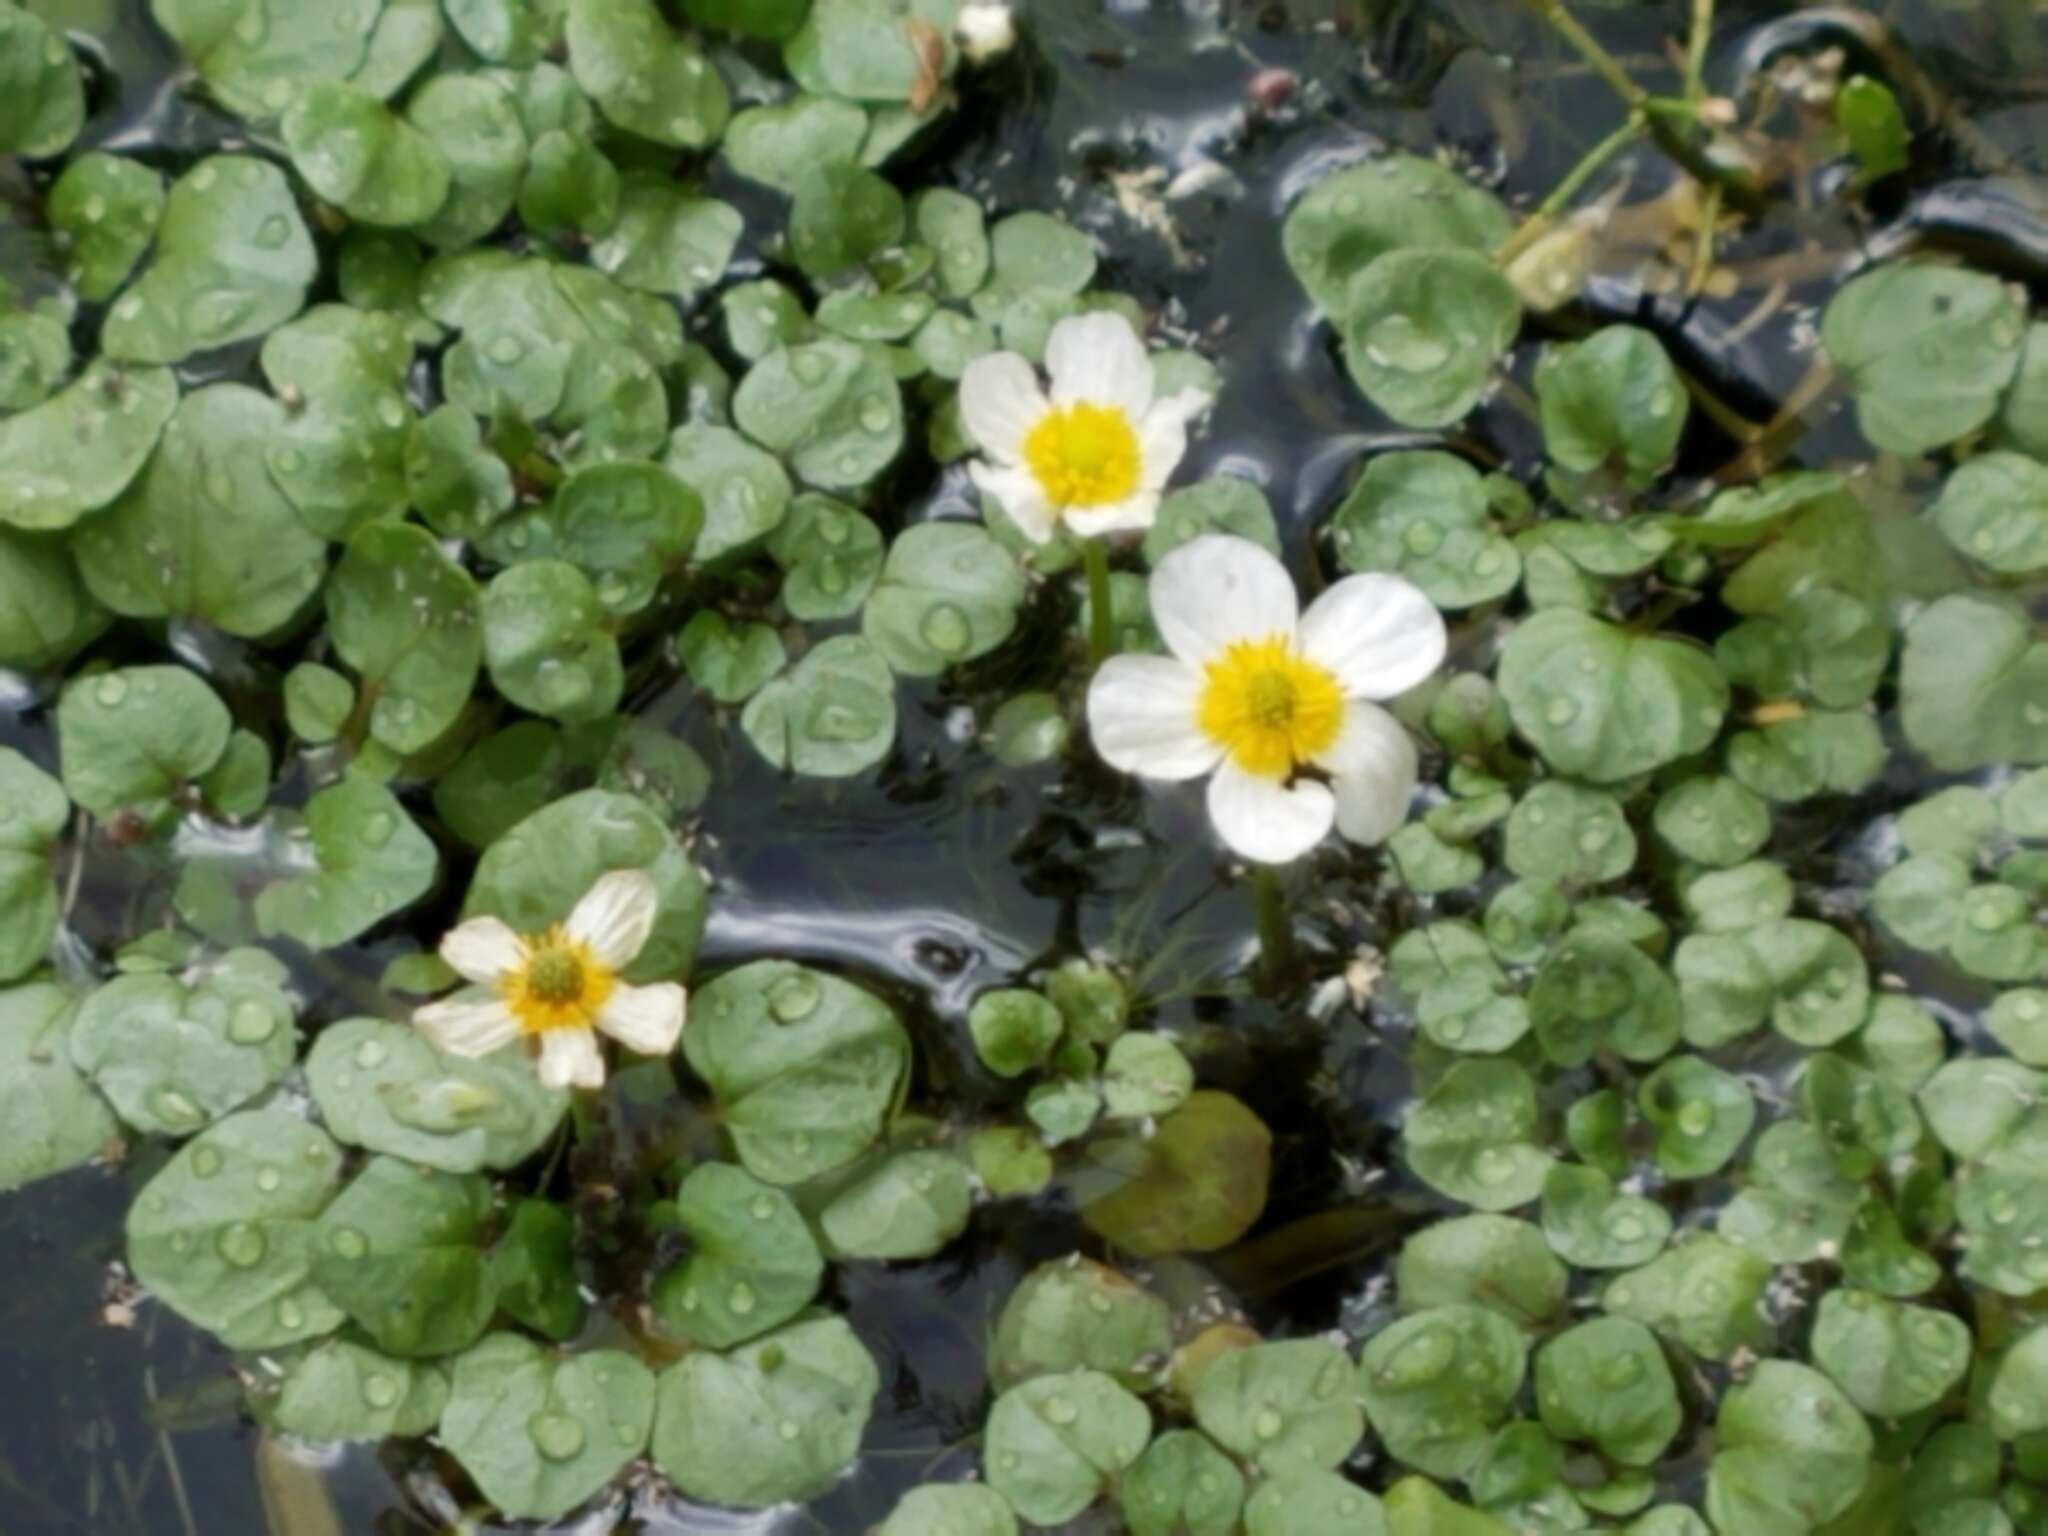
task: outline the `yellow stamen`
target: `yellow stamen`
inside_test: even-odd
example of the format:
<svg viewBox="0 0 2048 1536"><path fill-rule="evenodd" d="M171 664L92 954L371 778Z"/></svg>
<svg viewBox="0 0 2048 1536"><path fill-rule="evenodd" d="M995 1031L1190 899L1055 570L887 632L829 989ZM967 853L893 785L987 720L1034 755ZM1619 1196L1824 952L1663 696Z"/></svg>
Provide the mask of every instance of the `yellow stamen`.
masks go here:
<svg viewBox="0 0 2048 1536"><path fill-rule="evenodd" d="M1022 457L1047 499L1057 507L1093 508L1124 500L1139 488L1140 452L1136 432L1123 410L1083 402L1050 410L1027 435Z"/></svg>
<svg viewBox="0 0 2048 1536"><path fill-rule="evenodd" d="M559 925L536 937L522 939L523 961L498 980L498 990L527 1035L535 1035L562 1028L589 1028L616 984L616 976L584 943L570 938Z"/></svg>
<svg viewBox="0 0 2048 1536"><path fill-rule="evenodd" d="M1344 701L1341 688L1331 671L1296 654L1288 637L1277 635L1263 639L1236 641L1207 665L1197 713L1198 726L1244 771L1264 777L1282 778L1334 744L1341 727Z"/></svg>

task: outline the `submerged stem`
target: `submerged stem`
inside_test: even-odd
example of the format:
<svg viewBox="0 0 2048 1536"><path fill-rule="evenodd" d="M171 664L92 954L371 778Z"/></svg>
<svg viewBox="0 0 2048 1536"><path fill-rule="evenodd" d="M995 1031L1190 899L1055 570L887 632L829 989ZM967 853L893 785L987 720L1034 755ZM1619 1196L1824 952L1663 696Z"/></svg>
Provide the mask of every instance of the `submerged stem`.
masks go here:
<svg viewBox="0 0 2048 1536"><path fill-rule="evenodd" d="M1082 542L1089 603L1089 643L1091 670L1098 667L1115 652L1115 626L1111 600L1110 577L1107 545L1100 539L1087 539Z"/></svg>
<svg viewBox="0 0 2048 1536"><path fill-rule="evenodd" d="M1713 24L1715 5L1713 0L1692 0L1685 78L1685 95L1687 100L1696 102L1704 96L1703 82L1705 61Z"/></svg>

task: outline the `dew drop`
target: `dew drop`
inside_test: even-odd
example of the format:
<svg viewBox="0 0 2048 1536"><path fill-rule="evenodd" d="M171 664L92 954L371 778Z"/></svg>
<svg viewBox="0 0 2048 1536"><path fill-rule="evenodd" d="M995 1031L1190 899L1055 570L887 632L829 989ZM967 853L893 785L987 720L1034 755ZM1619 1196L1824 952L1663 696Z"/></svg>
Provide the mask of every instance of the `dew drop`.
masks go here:
<svg viewBox="0 0 2048 1536"><path fill-rule="evenodd" d="M1071 1425L1078 1419L1078 1410L1071 1400L1061 1396L1055 1395L1047 1398L1043 1405L1043 1416L1048 1422L1057 1426Z"/></svg>
<svg viewBox="0 0 2048 1536"><path fill-rule="evenodd" d="M546 1413L536 1417L530 1426L530 1437L542 1456L552 1461L563 1461L573 1458L583 1450L586 1438L583 1428L576 1420L560 1414Z"/></svg>
<svg viewBox="0 0 2048 1536"><path fill-rule="evenodd" d="M944 656L957 658L965 654L970 647L972 639L971 624L965 612L956 605L944 602L932 605L920 623L920 634L927 645Z"/></svg>
<svg viewBox="0 0 2048 1536"><path fill-rule="evenodd" d="M270 1038L276 1032L277 1020L272 1010L252 998L237 1005L231 1016L227 1032L230 1039L238 1044L251 1045L258 1044Z"/></svg>
<svg viewBox="0 0 2048 1536"><path fill-rule="evenodd" d="M381 1373L368 1375L362 1382L362 1395L367 1404L375 1409L387 1409L395 1404L399 1396L399 1386L391 1376Z"/></svg>
<svg viewBox="0 0 2048 1536"><path fill-rule="evenodd" d="M191 1171L197 1178L210 1179L219 1173L223 1164L222 1154L213 1146L199 1146L193 1150L190 1160Z"/></svg>
<svg viewBox="0 0 2048 1536"><path fill-rule="evenodd" d="M777 981L769 990L768 1005L775 1018L784 1023L796 1023L807 1017L817 1009L822 997L822 989L816 978L805 972L795 972Z"/></svg>
<svg viewBox="0 0 2048 1536"><path fill-rule="evenodd" d="M362 1258L368 1251L367 1241L361 1232L351 1227L341 1227L331 1234L328 1245L333 1254L344 1259L352 1260Z"/></svg>
<svg viewBox="0 0 2048 1536"><path fill-rule="evenodd" d="M110 673L100 679L94 689L94 698L102 705L109 708L118 707L128 694L128 682L120 674Z"/></svg>
<svg viewBox="0 0 2048 1536"><path fill-rule="evenodd" d="M733 1286L727 1297L728 1310L737 1316L747 1316L755 1310L757 1303L755 1295L750 1286L742 1281Z"/></svg>
<svg viewBox="0 0 2048 1536"><path fill-rule="evenodd" d="M230 1264L239 1268L249 1268L260 1262L266 1252L266 1242L261 1230L246 1221L232 1223L221 1231L216 1239L216 1248L222 1258Z"/></svg>

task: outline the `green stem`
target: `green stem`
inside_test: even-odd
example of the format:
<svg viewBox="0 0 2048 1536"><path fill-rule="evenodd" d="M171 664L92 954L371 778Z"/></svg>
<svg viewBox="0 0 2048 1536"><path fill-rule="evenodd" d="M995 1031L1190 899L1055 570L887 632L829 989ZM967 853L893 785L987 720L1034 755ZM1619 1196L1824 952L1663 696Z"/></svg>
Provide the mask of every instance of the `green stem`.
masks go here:
<svg viewBox="0 0 2048 1536"><path fill-rule="evenodd" d="M1114 614L1112 606L1108 550L1105 542L1097 537L1082 541L1089 605L1089 643L1091 670L1099 666L1116 651Z"/></svg>
<svg viewBox="0 0 2048 1536"><path fill-rule="evenodd" d="M1685 95L1687 100L1697 102L1704 97L1703 73L1714 17L1714 0L1692 0L1691 17L1685 73Z"/></svg>
<svg viewBox="0 0 2048 1536"><path fill-rule="evenodd" d="M1616 129L1591 147L1512 234L1496 254L1496 264L1506 267L1538 240L1592 176L1614 156L1641 136L1645 123L1644 113L1633 111Z"/></svg>
<svg viewBox="0 0 2048 1536"><path fill-rule="evenodd" d="M1278 867L1266 864L1257 864L1252 867L1256 922L1260 945L1260 968L1267 982L1278 989L1293 970L1295 959L1294 937L1286 898Z"/></svg>
<svg viewBox="0 0 2048 1536"><path fill-rule="evenodd" d="M1691 102L1653 97L1629 75L1624 66L1573 15L1563 0L1525 0L1600 79L1634 112L1643 112L1649 131L1661 149L1703 185L1723 185L1730 204L1743 212L1760 212L1766 202L1757 188L1740 173L1715 164L1692 135L1696 122Z"/></svg>

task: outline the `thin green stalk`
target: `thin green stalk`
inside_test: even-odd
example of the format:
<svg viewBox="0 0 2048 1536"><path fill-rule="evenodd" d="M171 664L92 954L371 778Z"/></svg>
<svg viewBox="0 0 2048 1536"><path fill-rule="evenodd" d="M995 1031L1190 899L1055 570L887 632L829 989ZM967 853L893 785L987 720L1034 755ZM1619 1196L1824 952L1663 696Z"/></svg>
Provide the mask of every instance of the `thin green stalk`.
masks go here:
<svg viewBox="0 0 2048 1536"><path fill-rule="evenodd" d="M1512 234L1497 253L1497 264L1505 267L1537 241L1593 175L1619 152L1637 139L1644 129L1645 117L1641 111L1633 111L1616 129L1591 147Z"/></svg>
<svg viewBox="0 0 2048 1536"><path fill-rule="evenodd" d="M1100 539L1087 539L1082 542L1089 601L1089 644L1091 669L1099 667L1116 649L1114 616L1111 597L1110 574L1107 545Z"/></svg>
<svg viewBox="0 0 2048 1536"><path fill-rule="evenodd" d="M1697 102L1705 95L1703 80L1705 61L1714 19L1714 0L1692 0L1691 17L1685 73L1685 95L1687 100Z"/></svg>
<svg viewBox="0 0 2048 1536"><path fill-rule="evenodd" d="M1253 866L1253 888L1257 929L1260 945L1260 968L1268 983L1276 987L1282 985L1294 969L1295 959L1294 935L1279 869L1273 865L1257 864Z"/></svg>

